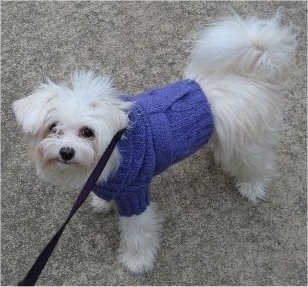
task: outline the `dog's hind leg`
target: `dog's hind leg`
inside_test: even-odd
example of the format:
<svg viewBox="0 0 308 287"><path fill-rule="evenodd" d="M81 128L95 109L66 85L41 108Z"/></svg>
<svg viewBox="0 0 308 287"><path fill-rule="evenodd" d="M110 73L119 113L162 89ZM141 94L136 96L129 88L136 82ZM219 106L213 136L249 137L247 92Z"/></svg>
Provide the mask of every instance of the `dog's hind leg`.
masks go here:
<svg viewBox="0 0 308 287"><path fill-rule="evenodd" d="M261 151L258 155L258 159L251 162L249 160L250 154L244 154L240 160L241 162L238 167L238 169L232 172L235 177L237 181L236 185L239 192L251 202L255 204L261 199L261 200L265 198L267 190L270 184L272 178L275 174L272 151Z"/></svg>
<svg viewBox="0 0 308 287"><path fill-rule="evenodd" d="M276 87L257 79L252 79L230 74L221 77L217 76L210 76L200 79L200 84L206 95L210 104L213 116L215 129L209 143L214 153L216 162L221 163L224 169L236 178L236 185L241 194L254 203L265 197L265 192L274 174L273 154L273 150L278 141L279 135L279 131L282 125L282 98L280 93Z"/></svg>
<svg viewBox="0 0 308 287"><path fill-rule="evenodd" d="M251 202L255 204L266 197L266 192L270 184L271 180L275 173L271 152L261 154L259 160L251 165L244 161L240 169L233 173L237 180L236 186L237 186L239 192Z"/></svg>
<svg viewBox="0 0 308 287"><path fill-rule="evenodd" d="M263 200L266 196L266 192L270 184L272 178L275 174L275 171L273 161L273 155L271 150L261 150L255 147L255 151L249 150L252 149L251 145L250 147L245 150L239 151L226 161L221 154L217 155L216 153L216 157L220 157L220 160L224 169L230 173L234 177L236 181L236 186L241 195L248 199L251 203L256 204L259 200ZM255 154L253 153L258 152Z"/></svg>

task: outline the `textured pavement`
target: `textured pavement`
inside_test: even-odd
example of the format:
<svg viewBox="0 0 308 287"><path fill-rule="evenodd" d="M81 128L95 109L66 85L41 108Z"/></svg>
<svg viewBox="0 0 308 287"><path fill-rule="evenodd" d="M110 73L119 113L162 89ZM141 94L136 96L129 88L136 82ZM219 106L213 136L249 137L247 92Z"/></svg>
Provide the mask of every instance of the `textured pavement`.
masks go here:
<svg viewBox="0 0 308 287"><path fill-rule="evenodd" d="M152 185L152 196L164 217L164 239L155 269L152 273L138 276L130 274L116 261L119 238L116 215L94 214L87 202L68 226L59 244L39 280L38 285L285 285L307 285L307 249L306 120L306 53L306 18L306 2L64 2L1 2L2 29L1 34L2 155L1 234L2 285L13 285L24 276L38 254L64 220L78 192L45 184L37 179L33 168L27 156L21 133L16 124L11 108L13 101L29 94L34 86L48 77L60 81L68 79L71 71L77 68L95 68L99 74L111 74L117 87L125 93L132 94L163 85L181 78L190 45L189 41L200 26L229 13L230 6L241 15L253 15L266 16L273 15L279 6L285 7L285 22L295 24L302 29L295 69L287 77L283 95L285 99L284 119L286 128L281 134L281 142L276 151L278 176L273 181L266 201L253 207L235 191L232 180L213 164L213 157L207 149L200 151L188 159L176 165L155 179Z"/></svg>

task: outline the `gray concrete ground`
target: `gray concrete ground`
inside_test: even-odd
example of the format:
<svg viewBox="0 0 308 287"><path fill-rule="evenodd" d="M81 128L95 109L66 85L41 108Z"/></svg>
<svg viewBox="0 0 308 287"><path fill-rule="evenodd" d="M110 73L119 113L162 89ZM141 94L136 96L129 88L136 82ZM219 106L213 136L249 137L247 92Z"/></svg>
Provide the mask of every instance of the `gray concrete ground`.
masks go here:
<svg viewBox="0 0 308 287"><path fill-rule="evenodd" d="M79 2L1 2L2 31L1 35L2 53L2 214L2 285L13 285L22 278L40 251L63 221L78 191L71 191L45 184L36 178L35 172L26 155L21 133L18 129L10 106L13 101L29 94L33 87L48 76L54 79L65 80L74 68L95 67L98 72L112 75L117 86L126 93L132 94L176 80L181 77L190 44L189 40L199 26L227 13L232 6L240 15L271 16L280 5L285 8L285 22L291 22L302 28L296 68L288 76L284 91L286 128L283 132L281 142L276 152L277 158L278 176L273 182L267 200L258 206L252 206L235 191L232 180L213 164L213 157L207 149L203 150L156 178L152 184L153 200L159 204L160 210L165 218L163 244L154 273L138 276L129 273L116 261L119 236L115 215L102 215L93 213L88 203L84 205L70 224L37 284L44 285L307 285L306 254L306 25L306 2Z"/></svg>

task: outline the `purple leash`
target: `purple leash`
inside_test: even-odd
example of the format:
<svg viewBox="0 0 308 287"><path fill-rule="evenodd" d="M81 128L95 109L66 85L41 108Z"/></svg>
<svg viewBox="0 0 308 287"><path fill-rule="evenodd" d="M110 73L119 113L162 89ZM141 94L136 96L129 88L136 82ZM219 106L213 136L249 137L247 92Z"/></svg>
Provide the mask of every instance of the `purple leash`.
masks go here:
<svg viewBox="0 0 308 287"><path fill-rule="evenodd" d="M66 220L62 226L53 237L40 254L31 268L23 280L18 283L18 286L34 286L41 273L58 242L67 224L83 203L93 188L98 179L105 167L114 149L121 138L125 130L120 130L114 137L110 143L99 161L88 179L85 184L73 206Z"/></svg>

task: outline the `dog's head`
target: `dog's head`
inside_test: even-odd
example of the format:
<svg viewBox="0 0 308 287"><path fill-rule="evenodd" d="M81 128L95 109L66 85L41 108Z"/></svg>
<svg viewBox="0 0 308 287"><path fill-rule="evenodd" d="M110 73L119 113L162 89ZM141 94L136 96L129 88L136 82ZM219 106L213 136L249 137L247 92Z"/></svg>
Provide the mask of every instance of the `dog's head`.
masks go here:
<svg viewBox="0 0 308 287"><path fill-rule="evenodd" d="M127 112L130 104L120 99L116 90L108 77L96 77L92 71L88 72L75 72L72 76L72 83L71 87L54 83L49 80L46 84L41 84L37 90L31 95L13 103L13 107L17 120L23 131L30 150L30 154L35 164L39 177L54 183L76 186L83 184L117 131L127 126L128 122ZM115 168L117 162L116 151L106 167L105 177Z"/></svg>

